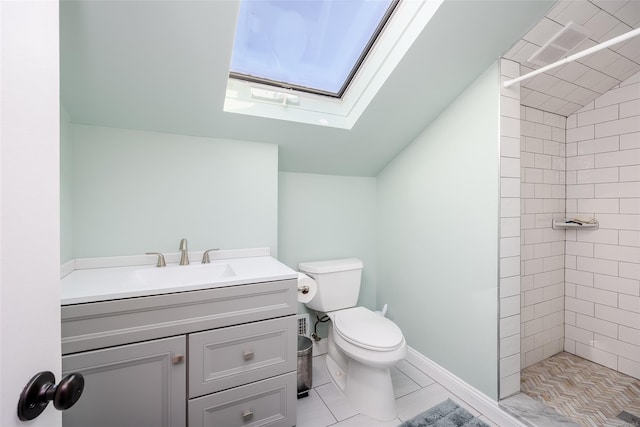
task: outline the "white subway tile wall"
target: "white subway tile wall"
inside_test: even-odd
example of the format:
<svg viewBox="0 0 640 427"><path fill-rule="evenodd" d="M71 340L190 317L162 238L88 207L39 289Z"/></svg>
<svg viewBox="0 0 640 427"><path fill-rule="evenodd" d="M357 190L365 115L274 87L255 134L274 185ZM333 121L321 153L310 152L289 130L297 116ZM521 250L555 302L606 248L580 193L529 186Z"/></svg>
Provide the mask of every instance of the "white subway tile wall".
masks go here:
<svg viewBox="0 0 640 427"><path fill-rule="evenodd" d="M509 88L502 87L500 101L501 120L500 143L500 195L501 199L500 212L500 276L499 280L500 312L500 369L499 398L505 398L520 391L520 279L520 241L521 237L520 228L521 166L520 137L521 129L520 90L519 85L514 85ZM515 62L502 59L500 64L501 80L504 81L520 75L520 65ZM541 112L539 121L545 121ZM547 159L538 159L542 162L547 162Z"/></svg>
<svg viewBox="0 0 640 427"><path fill-rule="evenodd" d="M599 230L566 231L566 261L565 280L565 350L640 379L640 86L638 73L600 97L567 119L567 216L595 216L600 224Z"/></svg>
<svg viewBox="0 0 640 427"><path fill-rule="evenodd" d="M569 196L566 186L566 148L568 142L593 138L594 126L592 122L571 133L566 133L566 117L523 106L521 112L521 156L523 160L521 166L521 262L522 266L521 287L521 340L520 367L525 368L563 350L565 336L564 325L565 321L564 306L565 230L552 230L552 218L565 217L565 197ZM578 156L576 151L573 170L580 171L593 168L594 156ZM591 195L594 189L577 183L570 188L572 192ZM577 246L571 250L581 254L589 249ZM580 179L590 180L590 176L586 175Z"/></svg>
<svg viewBox="0 0 640 427"><path fill-rule="evenodd" d="M524 368L564 350L640 379L640 73L636 73L568 118L544 111L542 99L540 109L521 106L516 113L514 101L534 94L531 90L515 85L501 91L500 313L500 399L519 392L519 372L514 367L514 360L520 359L520 368ZM554 217L579 216L596 216L599 222L599 230L553 230L551 224ZM519 64L501 59L501 81L518 75ZM515 185L519 176L520 186Z"/></svg>

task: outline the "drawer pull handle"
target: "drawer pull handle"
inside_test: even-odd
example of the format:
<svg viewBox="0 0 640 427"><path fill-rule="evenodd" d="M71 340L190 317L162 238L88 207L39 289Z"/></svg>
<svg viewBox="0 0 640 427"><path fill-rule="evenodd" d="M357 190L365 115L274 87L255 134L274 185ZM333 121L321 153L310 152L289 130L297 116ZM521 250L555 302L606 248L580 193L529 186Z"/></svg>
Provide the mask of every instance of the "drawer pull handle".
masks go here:
<svg viewBox="0 0 640 427"><path fill-rule="evenodd" d="M171 358L172 365L173 364L178 364L183 362L184 358L184 356L182 355L176 355Z"/></svg>
<svg viewBox="0 0 640 427"><path fill-rule="evenodd" d="M252 419L253 417L253 413L249 408L248 410L244 410L242 414L243 421L248 421Z"/></svg>
<svg viewBox="0 0 640 427"><path fill-rule="evenodd" d="M245 361L247 361L253 359L254 355L254 353L252 350L248 350L243 352L243 357Z"/></svg>

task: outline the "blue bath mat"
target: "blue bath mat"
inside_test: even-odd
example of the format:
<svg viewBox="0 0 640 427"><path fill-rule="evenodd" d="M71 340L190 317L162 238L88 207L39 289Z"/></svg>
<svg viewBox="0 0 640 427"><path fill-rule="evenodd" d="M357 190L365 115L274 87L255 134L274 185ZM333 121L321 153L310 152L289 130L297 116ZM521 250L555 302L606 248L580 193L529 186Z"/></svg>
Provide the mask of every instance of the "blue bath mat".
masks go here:
<svg viewBox="0 0 640 427"><path fill-rule="evenodd" d="M640 427L640 417L637 416L632 414L625 411L623 411L616 417L628 423L632 426L636 427Z"/></svg>
<svg viewBox="0 0 640 427"><path fill-rule="evenodd" d="M447 399L434 407L401 424L399 427L489 427L486 423L475 417L450 399Z"/></svg>

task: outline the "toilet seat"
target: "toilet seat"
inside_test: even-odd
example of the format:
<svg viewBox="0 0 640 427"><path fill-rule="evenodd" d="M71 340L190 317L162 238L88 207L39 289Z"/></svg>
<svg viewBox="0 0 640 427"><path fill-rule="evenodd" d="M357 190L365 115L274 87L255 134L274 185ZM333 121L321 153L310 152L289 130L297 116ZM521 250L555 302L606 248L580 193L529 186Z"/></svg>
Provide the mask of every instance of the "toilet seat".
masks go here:
<svg viewBox="0 0 640 427"><path fill-rule="evenodd" d="M404 337L399 327L389 319L379 314L373 312L364 307L356 307L348 309L334 312L333 320L334 330L338 335L346 341L356 346L370 350L381 351L392 351L397 349L404 344Z"/></svg>

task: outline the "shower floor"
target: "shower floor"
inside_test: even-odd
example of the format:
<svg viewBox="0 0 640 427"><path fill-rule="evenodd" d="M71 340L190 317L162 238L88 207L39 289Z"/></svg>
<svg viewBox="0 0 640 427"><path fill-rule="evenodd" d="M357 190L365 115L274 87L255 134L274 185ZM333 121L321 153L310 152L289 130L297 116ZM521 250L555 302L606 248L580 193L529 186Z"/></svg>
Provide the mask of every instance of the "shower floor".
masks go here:
<svg viewBox="0 0 640 427"><path fill-rule="evenodd" d="M640 417L640 380L634 378L568 353L562 352L522 370L521 375L521 391L535 399L540 400L561 414L584 427L613 427L638 425L627 423L616 417L623 411Z"/></svg>

